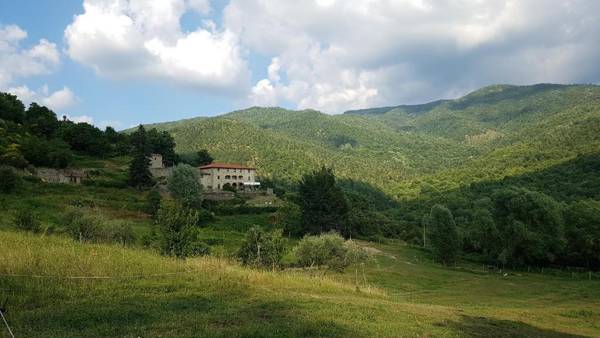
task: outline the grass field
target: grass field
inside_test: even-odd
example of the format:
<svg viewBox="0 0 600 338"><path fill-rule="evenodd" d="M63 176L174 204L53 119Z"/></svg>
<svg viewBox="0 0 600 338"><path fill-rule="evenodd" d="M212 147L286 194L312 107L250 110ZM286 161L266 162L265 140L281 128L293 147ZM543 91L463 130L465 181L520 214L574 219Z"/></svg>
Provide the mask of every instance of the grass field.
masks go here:
<svg viewBox="0 0 600 338"><path fill-rule="evenodd" d="M365 243L374 256L365 266L352 267L344 274L319 271L290 270L275 272L246 269L224 258L206 257L183 261L161 257L150 251L107 245L81 244L56 236L48 237L0 230L0 294L8 298L7 317L17 337L183 337L328 336L351 337L397 336L420 337L501 337L522 336L541 337L600 336L600 281L530 274L490 274L442 267L430 262L423 252L397 243L384 245ZM86 279L65 277L108 277Z"/></svg>

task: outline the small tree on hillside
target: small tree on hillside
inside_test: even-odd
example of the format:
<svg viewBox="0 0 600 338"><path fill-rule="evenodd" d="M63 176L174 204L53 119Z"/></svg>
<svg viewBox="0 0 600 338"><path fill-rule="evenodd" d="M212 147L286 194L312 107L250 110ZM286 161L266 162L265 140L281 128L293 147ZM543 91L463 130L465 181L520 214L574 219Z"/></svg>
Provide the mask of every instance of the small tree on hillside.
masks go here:
<svg viewBox="0 0 600 338"><path fill-rule="evenodd" d="M197 176L196 169L186 164L178 164L174 169L168 181L167 186L173 197L181 203L184 207L191 208L199 208L202 201L202 189Z"/></svg>
<svg viewBox="0 0 600 338"><path fill-rule="evenodd" d="M349 212L349 206L345 196L341 189L336 183L335 175L330 168L322 167L321 169L306 175L301 179L299 186L299 203L301 211L301 234L316 234L335 230L347 236L346 226Z"/></svg>
<svg viewBox="0 0 600 338"><path fill-rule="evenodd" d="M146 200L146 211L154 220L157 216L160 208L162 198L158 190L156 189L152 189L149 193Z"/></svg>
<svg viewBox="0 0 600 338"><path fill-rule="evenodd" d="M282 236L282 230L276 230L269 232L264 231L258 226L254 226L248 230L244 241L237 254L244 265L249 265L259 267L265 267L274 269L280 266L285 247L285 240Z"/></svg>
<svg viewBox="0 0 600 338"><path fill-rule="evenodd" d="M439 204L432 207L429 219L430 232L430 243L436 258L444 264L450 264L455 262L460 249L460 240L452 214L449 209Z"/></svg>
<svg viewBox="0 0 600 338"><path fill-rule="evenodd" d="M164 255L173 256L181 258L194 254L194 246L197 240L197 234L195 226L198 222L199 216L197 212L177 205L169 204L163 204L158 213L158 223L160 227L160 245L161 251Z"/></svg>
<svg viewBox="0 0 600 338"><path fill-rule="evenodd" d="M152 175L149 169L150 163L150 159L143 153L140 152L135 155L130 164L129 169L129 179L128 181L130 185L137 188L141 190L144 187L150 186L153 182Z"/></svg>
<svg viewBox="0 0 600 338"><path fill-rule="evenodd" d="M20 185L21 181L21 177L17 174L13 168L5 166L0 166L0 193L11 193Z"/></svg>

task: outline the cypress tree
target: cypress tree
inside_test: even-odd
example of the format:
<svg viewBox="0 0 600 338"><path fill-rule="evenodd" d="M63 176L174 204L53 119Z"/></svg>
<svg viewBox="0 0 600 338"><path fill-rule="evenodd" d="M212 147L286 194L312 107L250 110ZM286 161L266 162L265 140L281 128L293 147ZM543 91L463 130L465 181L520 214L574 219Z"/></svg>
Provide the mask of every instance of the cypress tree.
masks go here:
<svg viewBox="0 0 600 338"><path fill-rule="evenodd" d="M337 185L333 171L329 168L322 167L321 169L313 172L304 176L300 182L299 189L299 203L301 211L301 234L317 234L334 230L347 235L346 227L348 222L349 206L346 198L341 188Z"/></svg>
<svg viewBox="0 0 600 338"><path fill-rule="evenodd" d="M149 153L149 149L147 145L147 139L144 127L140 125L137 132L132 136L132 142L134 149L134 156L129 167L129 184L140 189L144 187L149 186L153 183L152 176L149 169L150 164Z"/></svg>
<svg viewBox="0 0 600 338"><path fill-rule="evenodd" d="M430 229L430 244L433 250L434 256L444 264L448 265L455 262L460 249L460 240L454 220L451 211L444 206L437 204L432 207L428 222Z"/></svg>

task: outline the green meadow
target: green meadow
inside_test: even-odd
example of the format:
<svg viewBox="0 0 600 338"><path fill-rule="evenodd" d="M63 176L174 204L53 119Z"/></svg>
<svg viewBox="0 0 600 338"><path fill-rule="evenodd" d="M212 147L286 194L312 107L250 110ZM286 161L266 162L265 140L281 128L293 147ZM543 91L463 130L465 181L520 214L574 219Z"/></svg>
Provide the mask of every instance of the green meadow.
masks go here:
<svg viewBox="0 0 600 338"><path fill-rule="evenodd" d="M600 281L597 275L591 281L584 275L513 272L505 274L483 271L482 267L465 263L455 267L443 267L432 262L427 253L399 242L384 244L361 242L372 255L367 263L352 267L342 274L321 270L285 269L281 271L256 270L243 267L229 258L211 256L181 260L163 257L152 251L115 245L82 244L60 236L37 235L2 230L0 234L0 292L8 299L6 316L17 337L263 337L329 336L334 337L425 337L508 337L521 336L544 337L599 336L600 332Z"/></svg>

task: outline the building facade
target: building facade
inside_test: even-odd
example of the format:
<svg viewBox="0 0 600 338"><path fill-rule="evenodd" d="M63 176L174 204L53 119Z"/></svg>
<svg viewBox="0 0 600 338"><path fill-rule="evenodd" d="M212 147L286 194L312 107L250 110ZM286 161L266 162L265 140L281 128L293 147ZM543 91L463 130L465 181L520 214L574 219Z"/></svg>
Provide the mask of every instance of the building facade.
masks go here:
<svg viewBox="0 0 600 338"><path fill-rule="evenodd" d="M51 183L74 184L81 184L83 180L89 178L87 171L82 169L65 169L43 168L36 168L35 176L39 177L43 182Z"/></svg>
<svg viewBox="0 0 600 338"><path fill-rule="evenodd" d="M150 157L150 168L153 169L160 169L165 168L162 155L160 154L151 154Z"/></svg>
<svg viewBox="0 0 600 338"><path fill-rule="evenodd" d="M221 191L227 185L237 190L256 190L260 185L260 183L256 181L256 169L238 164L224 163L211 163L211 164L199 167L200 182L205 190Z"/></svg>

